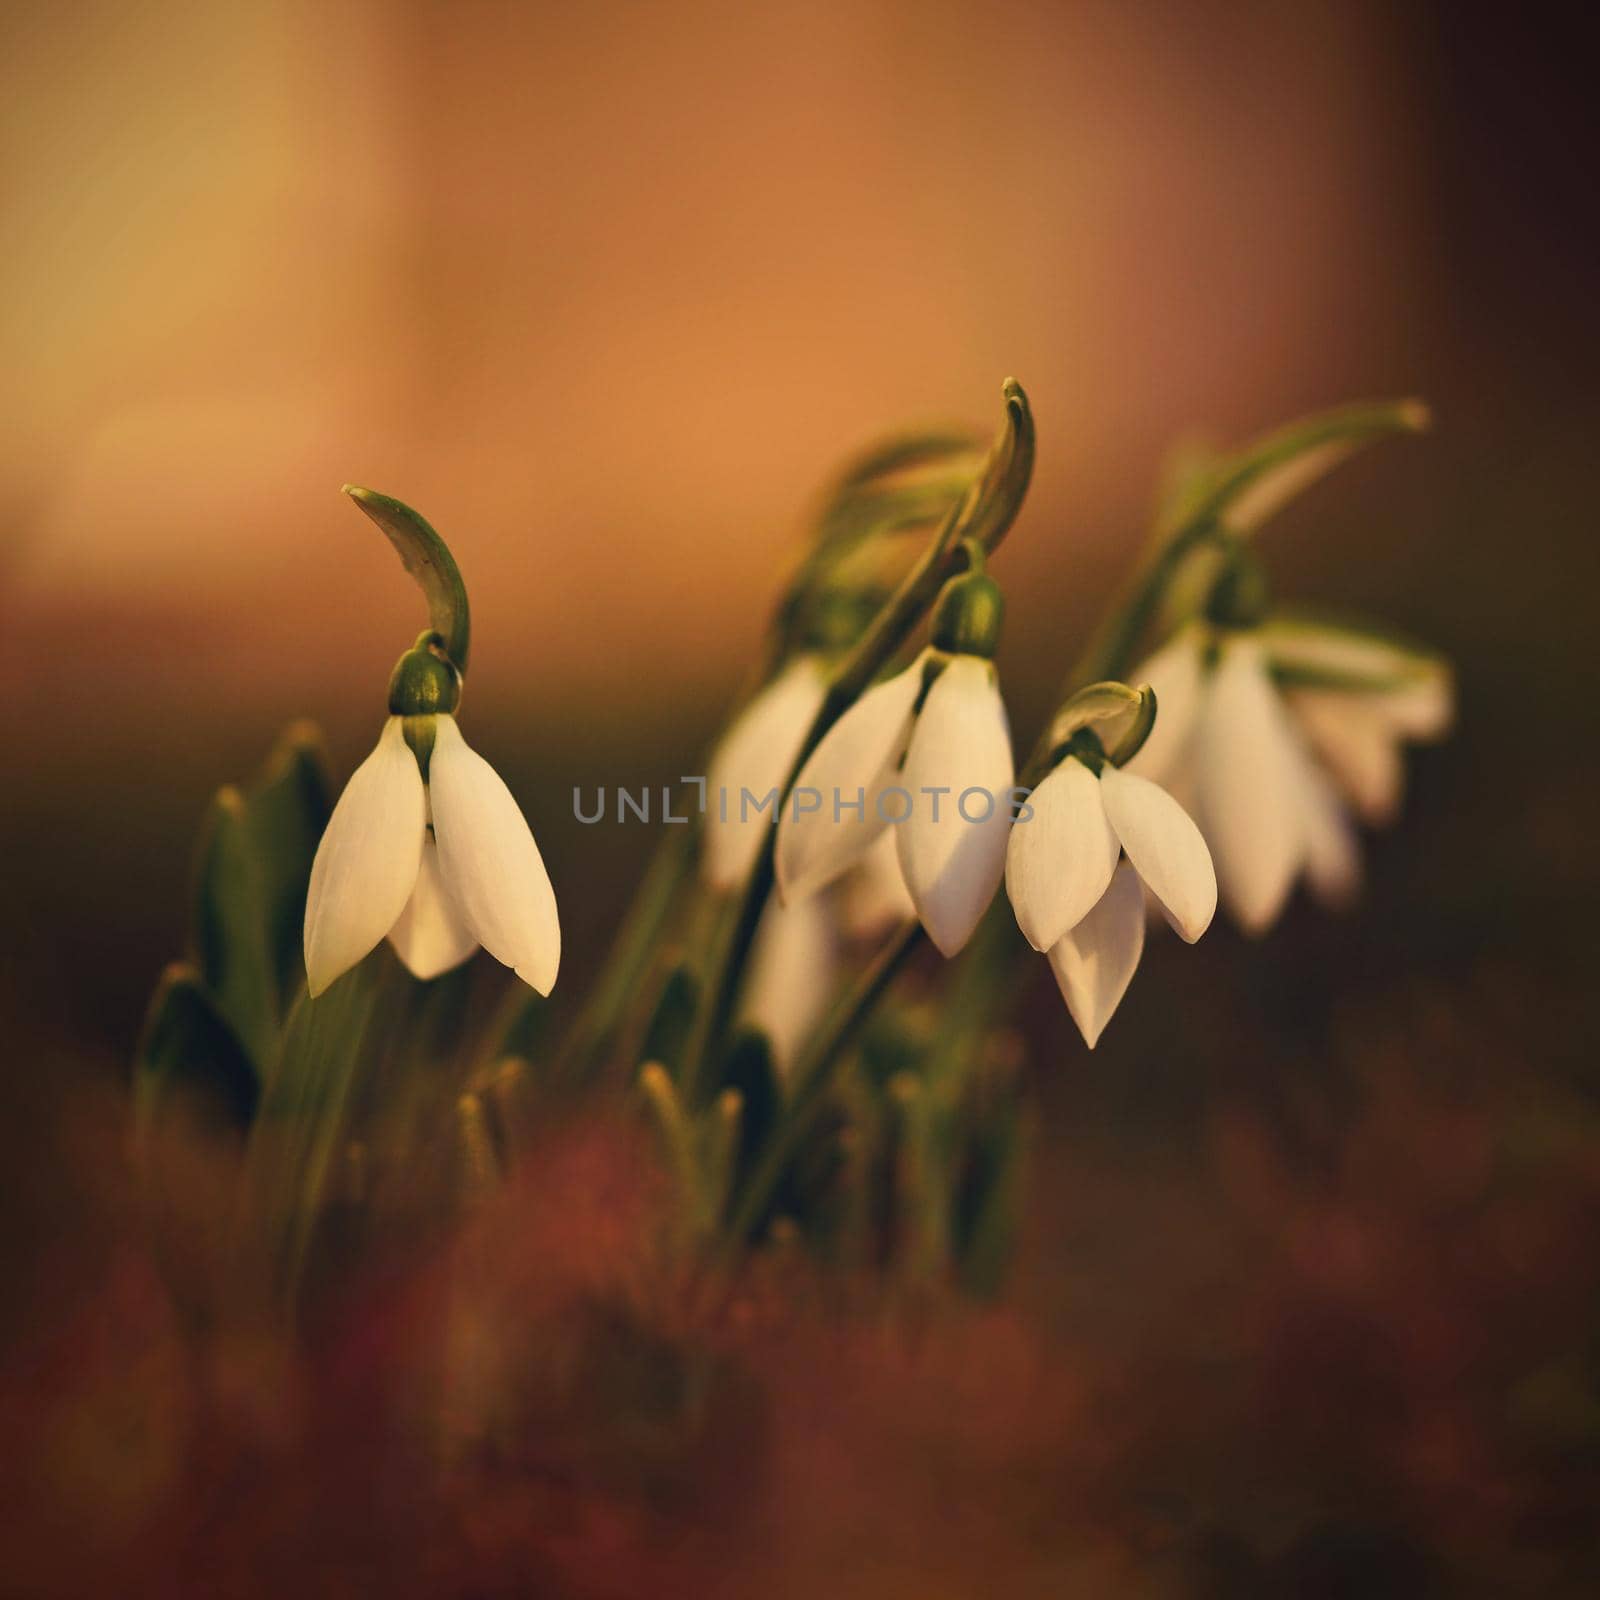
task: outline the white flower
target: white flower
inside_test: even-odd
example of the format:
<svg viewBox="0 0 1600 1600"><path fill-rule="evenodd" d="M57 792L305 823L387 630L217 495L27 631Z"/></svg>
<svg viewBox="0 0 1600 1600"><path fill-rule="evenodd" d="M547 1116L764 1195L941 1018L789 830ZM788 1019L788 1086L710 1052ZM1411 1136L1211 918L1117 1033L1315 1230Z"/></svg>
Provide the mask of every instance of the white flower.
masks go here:
<svg viewBox="0 0 1600 1600"><path fill-rule="evenodd" d="M1254 629L1230 632L1195 623L1183 629L1132 676L1155 689L1159 711L1152 734L1129 767L1188 797L1214 856L1222 894L1236 920L1249 932L1262 932L1274 922L1302 872L1319 898L1334 903L1350 898L1359 883L1360 861L1347 807L1368 823L1388 822L1398 809L1402 785L1401 743L1443 735L1453 715L1451 681L1443 662L1369 635L1286 619L1270 619Z"/></svg>
<svg viewBox="0 0 1600 1600"><path fill-rule="evenodd" d="M907 670L867 691L834 725L805 764L779 823L776 863L779 890L786 903L806 899L859 861L893 822L901 874L918 916L935 945L948 957L964 946L993 896L1003 871L1014 772L1008 726L992 662L979 656L925 651ZM938 672L924 696L924 682L931 668Z"/></svg>
<svg viewBox="0 0 1600 1600"><path fill-rule="evenodd" d="M770 1042L773 1063L781 1075L788 1072L804 1043L832 1003L840 970L839 943L833 911L820 894L787 906L772 898L763 912L752 951L740 1017L764 1032Z"/></svg>
<svg viewBox="0 0 1600 1600"><path fill-rule="evenodd" d="M1007 889L1020 928L1036 950L1047 952L1068 1007L1091 1049L1118 1005L1139 962L1145 932L1141 879L1169 921L1187 942L1194 943L1208 928L1217 903L1217 881L1205 840L1182 806L1160 786L1106 762L1098 775L1076 755L1068 755L1030 794L1032 815L1019 819L1009 838L1005 870Z"/></svg>
<svg viewBox="0 0 1600 1600"><path fill-rule="evenodd" d="M827 678L823 659L814 653L801 653L751 700L730 726L708 762L701 870L708 885L719 891L733 890L747 877L760 852L763 830L772 824L776 803L757 809L770 793L781 791L824 698Z"/></svg>
<svg viewBox="0 0 1600 1600"><path fill-rule="evenodd" d="M865 851L856 867L845 876L839 887L837 915L843 933L853 940L875 940L892 929L917 920L917 910L906 887L899 861L896 831L890 827Z"/></svg>
<svg viewBox="0 0 1600 1600"><path fill-rule="evenodd" d="M314 860L307 900L304 941L309 993L318 996L387 936L405 965L419 978L432 978L458 965L481 945L543 995L555 985L561 936L555 898L537 846L516 802L491 766L466 745L452 714L433 718L434 740L426 783L399 716L389 717L375 751L357 768L335 808Z"/></svg>

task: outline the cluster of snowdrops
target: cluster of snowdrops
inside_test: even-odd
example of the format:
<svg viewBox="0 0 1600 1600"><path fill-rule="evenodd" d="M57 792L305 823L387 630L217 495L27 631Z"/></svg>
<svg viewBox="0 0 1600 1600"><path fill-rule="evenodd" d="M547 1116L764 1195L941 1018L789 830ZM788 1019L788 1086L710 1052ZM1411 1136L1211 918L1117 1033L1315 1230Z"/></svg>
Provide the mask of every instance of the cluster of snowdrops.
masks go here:
<svg viewBox="0 0 1600 1600"><path fill-rule="evenodd" d="M701 1049L734 1016L765 1030L780 1064L795 1060L837 999L841 937L894 939L897 960L924 936L948 959L966 948L1002 886L1027 944L1045 956L1083 1038L1092 1048L1130 987L1152 916L1192 944L1208 930L1219 900L1248 933L1268 930L1300 880L1322 901L1348 902L1360 884L1358 825L1389 822L1400 804L1403 743L1440 737L1452 719L1451 673L1438 655L1368 628L1314 619L1272 604L1253 535L1286 500L1366 442L1426 424L1416 403L1349 407L1301 422L1236 455L1194 463L1171 493L1148 557L1090 648L1032 753L1018 764L995 662L1005 604L988 561L1018 513L1033 459L1032 418L1012 383L1005 428L983 458L963 434L906 435L846 471L778 612L767 666L708 758L699 792L699 871L709 890L741 906L704 989ZM557 895L523 812L489 763L469 747L457 723L467 642L465 591L442 540L400 501L351 489L418 572L434 606L434 624L399 661L378 746L348 781L316 853L305 910L304 953L310 995L318 996L386 939L416 978L434 979L484 948L542 995L556 984L561 942ZM892 586L862 553L911 544L921 558Z"/></svg>

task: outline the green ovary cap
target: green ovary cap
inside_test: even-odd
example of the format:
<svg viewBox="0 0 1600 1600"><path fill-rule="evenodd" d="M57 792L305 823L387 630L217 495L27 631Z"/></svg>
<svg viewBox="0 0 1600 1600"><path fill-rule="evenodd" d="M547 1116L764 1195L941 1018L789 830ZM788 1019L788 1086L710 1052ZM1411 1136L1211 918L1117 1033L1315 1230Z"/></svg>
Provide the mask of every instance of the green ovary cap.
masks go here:
<svg viewBox="0 0 1600 1600"><path fill-rule="evenodd" d="M459 705L461 689L460 677L453 665L429 648L430 635L424 635L422 640L400 658L391 677L388 692L388 704L391 714L409 717L453 713Z"/></svg>
<svg viewBox="0 0 1600 1600"><path fill-rule="evenodd" d="M935 648L951 654L965 654L991 659L998 646L1004 611L1004 599L998 585L983 573L968 573L947 583L938 600L932 621L931 642Z"/></svg>

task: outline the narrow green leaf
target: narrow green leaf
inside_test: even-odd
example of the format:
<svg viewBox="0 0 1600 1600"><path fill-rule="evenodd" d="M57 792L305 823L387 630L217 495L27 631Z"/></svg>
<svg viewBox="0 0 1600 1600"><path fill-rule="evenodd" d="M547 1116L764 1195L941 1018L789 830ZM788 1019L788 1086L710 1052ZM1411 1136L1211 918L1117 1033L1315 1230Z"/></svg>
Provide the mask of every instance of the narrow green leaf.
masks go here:
<svg viewBox="0 0 1600 1600"><path fill-rule="evenodd" d="M196 963L203 983L260 1070L271 1058L278 1019L278 976L268 937L263 880L245 798L237 788L228 785L218 792L203 823L195 877L194 936Z"/></svg>
<svg viewBox="0 0 1600 1600"><path fill-rule="evenodd" d="M955 1244L959 1277L965 1291L978 1298L992 1298L1000 1290L1013 1257L1023 1209L1029 1122L1016 1105L996 1116L974 1141L957 1204Z"/></svg>
<svg viewBox="0 0 1600 1600"><path fill-rule="evenodd" d="M313 859L331 813L332 791L325 748L319 731L311 723L293 723L280 738L261 780L246 793L246 818L259 876L260 912L276 978L280 1015L285 1011L304 981L303 932L305 901Z"/></svg>
<svg viewBox="0 0 1600 1600"><path fill-rule="evenodd" d="M972 457L975 470L988 441L984 432L963 423L897 433L874 442L848 461L837 477L833 500L898 473L939 464L947 464L954 458Z"/></svg>
<svg viewBox="0 0 1600 1600"><path fill-rule="evenodd" d="M398 997L400 966L382 950L345 975L315 1000L302 993L289 1016L278 1057L251 1133L242 1187L241 1222L250 1249L241 1258L264 1272L276 1304L291 1312L316 1228L351 1134L354 1092L374 1046L370 1026L385 994L391 1007Z"/></svg>
<svg viewBox="0 0 1600 1600"><path fill-rule="evenodd" d="M148 1011L135 1059L135 1134L142 1149L159 1124L176 1114L196 1120L206 1128L235 1135L242 1140L254 1116L259 1096L259 1082L252 1062L206 992L195 969L187 963L174 963L164 971Z"/></svg>
<svg viewBox="0 0 1600 1600"><path fill-rule="evenodd" d="M768 1037L759 1029L744 1027L735 1036L722 1073L723 1088L737 1091L741 1102L736 1159L734 1163L735 1187L743 1183L759 1153L764 1147L782 1110L783 1096Z"/></svg>
<svg viewBox="0 0 1600 1600"><path fill-rule="evenodd" d="M474 1088L467 1080L472 1066L465 1045L474 975L470 962L426 983L412 979L385 953L384 960L393 969L392 998L373 1022L351 1107L352 1127L370 1148L369 1222L376 1230L400 1220L413 1227L443 1215L459 1170L449 1158L447 1130L461 1092Z"/></svg>
<svg viewBox="0 0 1600 1600"><path fill-rule="evenodd" d="M1312 614L1278 611L1263 624L1260 635L1274 674L1282 681L1304 686L1382 692L1450 676L1448 663L1438 653L1391 632Z"/></svg>
<svg viewBox="0 0 1600 1600"><path fill-rule="evenodd" d="M745 1103L738 1089L724 1088L716 1097L702 1120L700 1133L702 1149L701 1159L704 1227L708 1233L715 1228L727 1209L732 1191Z"/></svg>
<svg viewBox="0 0 1600 1600"><path fill-rule="evenodd" d="M962 1152L953 1201L952 1248L960 1280L965 1291L984 1299L998 1293L1011 1260L1022 1213L1027 1150L1031 1129L1016 1062L999 1063L991 1059L975 1076L964 1095Z"/></svg>
<svg viewBox="0 0 1600 1600"><path fill-rule="evenodd" d="M655 1008L648 1023L638 1055L640 1062L659 1062L676 1080L681 1070L685 1052L694 1024L699 995L699 980L693 968L686 962L677 965L667 975Z"/></svg>
<svg viewBox="0 0 1600 1600"><path fill-rule="evenodd" d="M465 1093L457 1099L458 1158L460 1165L460 1193L465 1204L470 1206L486 1198L499 1187L504 1177L504 1169L484 1103L475 1093Z"/></svg>
<svg viewBox="0 0 1600 1600"><path fill-rule="evenodd" d="M546 1036L550 1014L550 1000L519 980L513 980L514 993L507 994L509 1018L501 1028L495 1051L496 1058L515 1057L527 1062L537 1059Z"/></svg>
<svg viewBox="0 0 1600 1600"><path fill-rule="evenodd" d="M258 1100L256 1071L227 1023L221 1018L192 967L180 962L166 969L152 1001L135 1057L133 1155L144 1213L151 1232L153 1250L176 1306L195 1330L212 1325L217 1315L229 1249L229 1227L239 1159Z"/></svg>
<svg viewBox="0 0 1600 1600"><path fill-rule="evenodd" d="M659 1062L647 1061L638 1073L638 1087L651 1112L662 1141L662 1147L677 1189L684 1237L698 1233L702 1225L700 1155L694 1126L680 1099L672 1078Z"/></svg>
<svg viewBox="0 0 1600 1600"><path fill-rule="evenodd" d="M1429 425L1428 408L1416 399L1351 404L1298 420L1244 448L1213 471L1207 490L1186 500L1184 507L1185 524L1199 525L1213 520L1240 534L1252 533L1290 500L1365 445L1384 438L1421 432Z"/></svg>

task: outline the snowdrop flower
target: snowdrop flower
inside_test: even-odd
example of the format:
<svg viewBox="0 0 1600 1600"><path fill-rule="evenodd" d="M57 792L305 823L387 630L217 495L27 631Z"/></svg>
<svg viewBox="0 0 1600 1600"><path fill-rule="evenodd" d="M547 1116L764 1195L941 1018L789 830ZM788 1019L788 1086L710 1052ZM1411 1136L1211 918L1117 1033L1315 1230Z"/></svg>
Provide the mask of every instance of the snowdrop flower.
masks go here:
<svg viewBox="0 0 1600 1600"><path fill-rule="evenodd" d="M899 861L897 835L891 826L865 852L856 867L841 881L838 899L838 919L844 935L855 940L876 940L892 929L917 920L917 909L906 887Z"/></svg>
<svg viewBox="0 0 1600 1600"><path fill-rule="evenodd" d="M1106 757L1100 735L1086 721L1074 726L1069 718L1055 730L1069 752L1030 795L1028 812L1010 832L1005 869L1007 890L1021 930L1035 949L1046 953L1070 1012L1091 1050L1125 993L1142 954L1145 923L1143 884L1182 939L1193 944L1211 923L1217 901L1217 882L1207 844L1183 807L1159 785L1121 769Z"/></svg>
<svg viewBox="0 0 1600 1600"><path fill-rule="evenodd" d="M1132 769L1192 799L1195 815L1214 855L1223 898L1245 931L1261 933L1275 921L1301 874L1326 904L1348 900L1359 885L1360 859L1350 813L1371 825L1390 821L1398 810L1403 780L1401 744L1443 736L1453 717L1452 679L1443 661L1370 634L1283 617L1270 617L1249 627L1226 627L1203 621L1186 625L1135 674L1154 688L1162 710L1149 740L1132 763Z"/></svg>
<svg viewBox="0 0 1600 1600"><path fill-rule="evenodd" d="M754 697L728 728L707 765L701 872L708 885L719 892L734 889L747 877L760 852L764 828L771 826L776 804L762 804L774 790L779 796L823 700L827 681L825 661L818 653L801 652Z"/></svg>
<svg viewBox="0 0 1600 1600"><path fill-rule="evenodd" d="M823 895L786 905L775 899L769 900L758 927L741 1012L742 1020L763 1031L769 1040L774 1065L781 1075L788 1071L804 1043L832 1004L841 970L840 945L835 916Z"/></svg>
<svg viewBox="0 0 1600 1600"><path fill-rule="evenodd" d="M903 672L867 690L833 726L806 763L779 819L776 861L778 889L786 904L806 899L862 860L892 824L902 880L923 926L942 954L953 955L966 943L996 890L1002 874L1014 775L1009 729L993 663L1003 606L998 588L979 570L947 583L936 610L931 645Z"/></svg>
<svg viewBox="0 0 1600 1600"><path fill-rule="evenodd" d="M309 993L318 996L386 937L415 977L431 979L461 964L481 945L542 995L551 991L557 975L561 942L556 901L542 858L517 803L492 767L466 745L453 714L460 690L455 669L420 642L398 665L390 689L390 715L373 753L357 768L333 812L314 859L306 908L304 943Z"/></svg>

